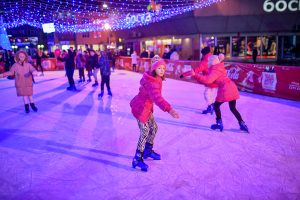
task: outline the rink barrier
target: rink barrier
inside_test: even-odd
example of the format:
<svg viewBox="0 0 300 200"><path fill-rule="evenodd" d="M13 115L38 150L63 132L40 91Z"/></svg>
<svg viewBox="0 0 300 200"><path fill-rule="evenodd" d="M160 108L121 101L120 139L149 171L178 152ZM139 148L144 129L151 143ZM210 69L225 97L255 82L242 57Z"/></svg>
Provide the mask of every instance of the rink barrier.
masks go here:
<svg viewBox="0 0 300 200"><path fill-rule="evenodd" d="M225 66L229 77L236 83L240 91L245 91L253 93L300 101L300 66L282 66L270 64L256 64L232 62L225 62ZM199 61L187 61L177 60L179 61L164 60L167 64L166 69L166 77L169 78L191 82L197 82L189 76L183 79L179 78L180 74L191 70L199 65ZM64 63L54 58L42 59L42 64L45 71L64 70ZM132 71L131 57L118 57L116 60L116 68ZM137 71L141 73L150 69L150 59L146 58L139 58L138 60ZM0 62L0 73L4 73L4 62ZM35 64L35 60L33 60L34 66Z"/></svg>
<svg viewBox="0 0 300 200"><path fill-rule="evenodd" d="M42 59L41 65L42 63L43 68L45 71L49 71L64 70L64 62L60 61L55 58L45 58L47 59ZM5 64L4 62L0 62L0 73L3 73L5 71L4 68ZM36 66L36 59L32 59L31 65L32 64L35 68ZM38 70L40 70L39 68Z"/></svg>
<svg viewBox="0 0 300 200"><path fill-rule="evenodd" d="M300 101L300 67L294 66L281 66L270 64L257 64L233 62L225 62L225 67L226 67L228 76L235 82L238 87L240 91L245 91L253 93ZM165 60L166 64L166 77L174 79L187 81L192 82L197 82L189 76L183 79L179 78L180 74L191 70L199 65L199 61L185 61L179 60L177 61ZM132 71L131 57L118 57L116 60L116 68ZM150 59L146 58L139 58L138 60L137 71L141 73L149 70L150 66Z"/></svg>

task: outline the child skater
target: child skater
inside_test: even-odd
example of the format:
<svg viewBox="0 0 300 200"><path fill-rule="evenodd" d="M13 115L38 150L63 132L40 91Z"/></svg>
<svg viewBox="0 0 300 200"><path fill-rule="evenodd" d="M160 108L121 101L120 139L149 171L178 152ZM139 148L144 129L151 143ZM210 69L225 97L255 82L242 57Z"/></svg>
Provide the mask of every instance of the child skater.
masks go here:
<svg viewBox="0 0 300 200"><path fill-rule="evenodd" d="M28 63L28 55L25 51L21 50L16 53L15 59L16 63L11 67L10 71L0 74L0 78L4 78L3 77L15 75L15 84L17 95L18 96L22 96L25 106L25 112L28 113L30 112L29 107L29 102L33 111L37 112L37 108L34 103L33 96L32 98L33 92L33 81L32 77L33 75L37 76L37 72L36 70L32 65Z"/></svg>
<svg viewBox="0 0 300 200"><path fill-rule="evenodd" d="M147 171L148 165L144 163L143 158L147 158L149 157L155 160L161 160L161 155L153 151L153 147L155 136L157 132L158 127L153 116L153 102L162 110L169 113L173 118L179 118L178 114L165 99L161 96L162 88L162 81L166 78L164 77L166 66L165 62L157 56L155 56L150 71L144 73L140 83L139 93L131 100L130 104L132 113L137 120L140 131L140 135L137 146L136 152L132 162L132 168L140 167L142 171Z"/></svg>
<svg viewBox="0 0 300 200"><path fill-rule="evenodd" d="M85 82L85 77L84 72L85 62L86 62L85 57L82 53L82 50L79 50L77 55L76 58L76 66L79 72L79 83L84 82Z"/></svg>
<svg viewBox="0 0 300 200"><path fill-rule="evenodd" d="M237 87L233 81L227 76L227 73L223 62L220 62L219 57L215 55L213 55L208 58L208 65L211 66L207 75L202 75L196 74L192 69L192 75L195 79L201 83L207 84L216 83L218 86L218 91L215 103L214 102L214 107L216 115L216 124L211 125L211 129L215 130L216 129L223 130L223 126L220 107L224 102L229 102L229 106L231 111L237 119L239 124L242 131L249 132L248 128L242 118L240 114L236 108L236 101L239 97L239 93Z"/></svg>
<svg viewBox="0 0 300 200"><path fill-rule="evenodd" d="M102 98L104 94L104 85L106 85L109 97L110 96L112 96L112 94L110 86L110 79L111 71L109 62L108 57L105 51L101 51L101 56L99 60L99 64L101 75L101 93L97 96L101 98Z"/></svg>
<svg viewBox="0 0 300 200"><path fill-rule="evenodd" d="M211 113L212 115L214 111L214 107L213 104L214 104L217 92L217 87L219 87L215 84L213 83L211 84L205 84L204 97L205 100L207 104L207 109L202 111L202 114L206 114ZM209 71L208 64L208 58L212 55L210 47L206 47L201 50L202 58L200 62L198 67L194 69L194 72L197 74L201 73L204 75L208 74L208 69ZM186 76L190 76L191 75L191 71L189 71L184 73L179 77L182 78Z"/></svg>

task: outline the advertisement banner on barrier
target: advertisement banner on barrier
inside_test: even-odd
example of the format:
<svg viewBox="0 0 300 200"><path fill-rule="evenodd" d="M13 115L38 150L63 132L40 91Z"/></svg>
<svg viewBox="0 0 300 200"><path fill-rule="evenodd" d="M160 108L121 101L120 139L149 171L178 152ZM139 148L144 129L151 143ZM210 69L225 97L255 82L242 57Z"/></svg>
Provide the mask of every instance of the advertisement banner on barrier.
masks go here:
<svg viewBox="0 0 300 200"><path fill-rule="evenodd" d="M241 63L237 63L225 62L225 67L227 71L228 76L235 82L239 89L239 90L244 91L276 97L289 99L294 100L300 100L300 67L292 66L280 66L268 64L259 64ZM166 77L175 79L179 79L180 74L191 70L199 65L199 61L177 61L165 60L166 64ZM118 68L132 71L131 58L129 57L119 57L116 62L116 67ZM143 58L138 60L137 71L141 73L150 70L150 59ZM187 77L183 80L191 82L197 82L190 77Z"/></svg>

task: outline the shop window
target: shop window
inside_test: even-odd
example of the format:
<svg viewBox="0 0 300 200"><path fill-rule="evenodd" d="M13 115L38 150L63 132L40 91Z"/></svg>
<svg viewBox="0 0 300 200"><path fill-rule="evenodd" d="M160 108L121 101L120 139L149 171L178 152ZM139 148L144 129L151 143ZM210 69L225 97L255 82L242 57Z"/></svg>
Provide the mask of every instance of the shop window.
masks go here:
<svg viewBox="0 0 300 200"><path fill-rule="evenodd" d="M276 54L276 45L277 47L276 41L276 37L274 36L263 36L261 40L261 46L262 54L262 58L275 58Z"/></svg>
<svg viewBox="0 0 300 200"><path fill-rule="evenodd" d="M285 59L293 59L294 57L294 48L295 46L293 42L294 38L294 36L280 36L279 39L281 43L282 47L281 52L282 50L282 58Z"/></svg>
<svg viewBox="0 0 300 200"><path fill-rule="evenodd" d="M295 54L296 59L297 58L300 58L300 36L296 36L296 45L294 50Z"/></svg>
<svg viewBox="0 0 300 200"><path fill-rule="evenodd" d="M230 37L217 37L217 44L215 50L215 54L223 53L227 58L230 57Z"/></svg>
<svg viewBox="0 0 300 200"><path fill-rule="evenodd" d="M203 48L207 46L214 47L215 45L215 37L213 36L206 36L202 38L202 47L200 48Z"/></svg>
<svg viewBox="0 0 300 200"><path fill-rule="evenodd" d="M244 57L245 55L246 50L245 47L246 46L245 43L245 37L241 37L235 36L233 37L232 38L232 57Z"/></svg>
<svg viewBox="0 0 300 200"><path fill-rule="evenodd" d="M256 48L258 49L258 56L260 56L260 47L257 46L260 45L261 41L260 43L260 37L247 37L247 48L246 53L247 57L251 57L253 53L253 49Z"/></svg>

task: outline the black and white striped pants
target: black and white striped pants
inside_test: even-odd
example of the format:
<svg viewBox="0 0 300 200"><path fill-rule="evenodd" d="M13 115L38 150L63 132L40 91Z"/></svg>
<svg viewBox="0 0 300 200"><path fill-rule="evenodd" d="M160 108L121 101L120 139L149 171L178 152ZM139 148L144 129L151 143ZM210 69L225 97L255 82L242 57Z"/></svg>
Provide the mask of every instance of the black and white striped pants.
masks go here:
<svg viewBox="0 0 300 200"><path fill-rule="evenodd" d="M143 152L145 147L145 143L147 142L151 144L153 144L158 128L157 124L154 118L152 113L149 119L146 123L143 123L138 120L138 124L140 131L140 135L138 143L137 148L139 151Z"/></svg>

